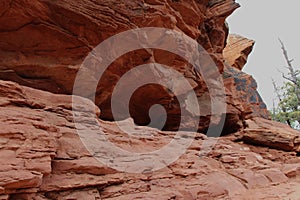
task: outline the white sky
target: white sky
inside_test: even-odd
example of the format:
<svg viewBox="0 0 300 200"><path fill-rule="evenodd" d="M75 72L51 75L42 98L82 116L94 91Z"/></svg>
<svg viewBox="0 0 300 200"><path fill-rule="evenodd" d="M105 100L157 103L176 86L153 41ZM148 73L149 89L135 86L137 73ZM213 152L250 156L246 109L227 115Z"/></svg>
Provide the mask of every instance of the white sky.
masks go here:
<svg viewBox="0 0 300 200"><path fill-rule="evenodd" d="M278 40L279 37L284 42L289 54L290 59L294 59L293 65L298 69L297 66L300 66L300 15L300 0L235 0L242 6L230 16L227 21L229 23L230 33L236 33L256 41L254 49L248 60L247 64L243 70L254 77L258 84L259 92L270 110L273 106L273 100L275 97L271 79L274 78L278 83L278 85L282 83L281 73L276 69L287 72L285 68L286 64Z"/></svg>

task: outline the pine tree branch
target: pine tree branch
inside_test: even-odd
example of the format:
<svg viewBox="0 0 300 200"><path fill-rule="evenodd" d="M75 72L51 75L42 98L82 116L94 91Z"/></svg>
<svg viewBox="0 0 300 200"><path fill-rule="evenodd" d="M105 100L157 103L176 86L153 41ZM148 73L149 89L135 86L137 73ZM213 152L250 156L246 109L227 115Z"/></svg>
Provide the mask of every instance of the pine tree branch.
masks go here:
<svg viewBox="0 0 300 200"><path fill-rule="evenodd" d="M272 83L274 88L274 92L275 92L279 101L279 104L278 104L283 113L285 113L285 120L287 124L291 127L292 127L292 124L289 118L288 117L287 111L286 107L285 107L282 105L280 105L280 102L282 102L282 100L281 96L279 92L279 88L278 88L274 79L272 77Z"/></svg>

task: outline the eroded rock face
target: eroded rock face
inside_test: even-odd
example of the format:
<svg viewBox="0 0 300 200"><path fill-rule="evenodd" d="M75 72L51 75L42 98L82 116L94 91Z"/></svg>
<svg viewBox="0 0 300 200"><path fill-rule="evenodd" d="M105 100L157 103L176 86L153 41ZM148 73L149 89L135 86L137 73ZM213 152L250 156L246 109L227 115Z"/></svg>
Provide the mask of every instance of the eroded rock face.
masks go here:
<svg viewBox="0 0 300 200"><path fill-rule="evenodd" d="M257 90L257 84L251 75L245 73L235 68L230 66L226 66L223 74L225 86L226 86L228 98L228 102L233 105L233 107L237 108L242 111L243 119L248 119L254 117L261 117L266 119L270 119L270 115L268 111L266 106Z"/></svg>
<svg viewBox="0 0 300 200"><path fill-rule="evenodd" d="M99 120L96 116L100 115L100 111L91 101L78 97L74 97L72 106L72 96L62 95L57 95L21 86L11 82L0 81L0 124L1 128L0 169L0 199L14 199L18 200L29 199L41 200L54 199L158 199L241 199L245 198L266 199L295 199L300 185L300 172L299 159L293 152L289 153L283 151L251 146L241 143L234 143L235 137L209 138L199 132L191 145L181 157L169 166L158 171L139 174L123 173L108 167L92 157L77 135L72 108L76 116L81 116L82 122L81 128L85 126L91 129L97 129L96 119L109 141L121 148L135 152L153 151L162 147L168 143L176 133L158 131L152 128L132 126L129 120L123 121L123 125L128 124L137 135L141 135L144 137L132 137L122 132L115 122L106 122ZM298 133L286 127L277 129L269 140L287 141ZM249 123L248 135L255 130L266 131L272 124L257 119ZM199 156L202 143L209 141L218 141L215 147L204 157ZM279 148L289 146L289 142L282 142ZM293 150L299 151L299 147Z"/></svg>
<svg viewBox="0 0 300 200"><path fill-rule="evenodd" d="M226 101L227 107L224 133L231 133L243 128L243 121L250 116L255 116L268 118L268 113L265 106L256 90L256 84L252 77L240 71L252 49L254 42L245 38L235 35L229 35L225 50L223 51L228 32L224 22L226 17L239 6L231 0L221 1L150 1L102 1L96 2L84 0L73 3L66 1L11 1L6 0L2 2L0 21L2 25L0 29L0 79L11 80L27 86L56 93L72 94L76 75L82 61L93 48L106 39L120 32L139 27L163 27L183 32L195 40L208 51L221 73L225 70L224 75L224 81L228 97ZM163 128L167 130L177 130L180 125L185 129L194 129L193 121L200 119L198 131L206 131L210 121L210 98L206 95L208 91L204 81L199 72L180 57L165 51L149 49L128 53L117 59L104 73L97 87L95 101L102 111L100 117L106 120L123 120L131 116L138 125L147 125L152 122L148 112L155 103L161 105L167 112L167 119L163 120L159 113L156 117L158 122L152 126L157 127L160 121L166 122ZM201 115L193 113L194 108L181 110L181 105L173 91L167 88L152 84L141 87L133 94L129 105L123 106L122 98L118 101L120 116L116 117L112 114L111 103L111 96L115 86L123 75L136 66L154 62L160 63L175 69L187 79L197 95L200 107ZM87 91L91 88L89 80L93 80L95 72L91 71L80 86ZM135 79L141 79L142 76L138 74L123 86L123 90L136 83ZM189 90L180 92L181 99L188 99L190 94ZM162 74L161 79L169 77L155 68L150 74ZM178 79L173 79L169 84L172 89L178 85ZM224 67L223 60L223 54L229 65ZM129 109L129 114L123 114L123 109ZM114 53L113 46L108 52Z"/></svg>
<svg viewBox="0 0 300 200"><path fill-rule="evenodd" d="M225 58L229 65L240 70L242 70L244 66L247 62L248 57L252 50L255 43L254 41L246 38L239 35L234 34L230 34L227 39L227 44L223 51L224 58Z"/></svg>
<svg viewBox="0 0 300 200"><path fill-rule="evenodd" d="M223 52L224 57L225 61L225 66L223 74L224 84L225 84L228 100L228 106L233 114L231 116L242 116L243 121L255 117L260 117L266 119L270 119L270 116L266 106L257 90L257 84L251 75L244 73L242 70L253 47L254 41L248 39L238 35L229 35L227 40L227 44Z"/></svg>
<svg viewBox="0 0 300 200"><path fill-rule="evenodd" d="M252 49L253 42L237 36L230 36L224 52L228 31L224 21L238 6L233 0L190 0L186 1L156 0L120 0L97 0L61 1L39 0L1 0L0 5L0 78L15 82L0 81L0 199L6 200L95 199L239 199L247 198L260 199L298 199L298 189L300 185L300 173L299 158L295 155L300 152L299 133L285 126L265 120L268 116L265 106L256 90L256 83L250 76L240 71ZM129 108L132 119L120 122L125 127L130 127L130 134L125 134L115 122L102 121L98 118L113 120L110 104L112 91L122 76L136 66L155 62L166 65L176 70L189 81L205 114L201 116L198 128L199 132L207 130L210 120L210 101L203 78L193 67L180 57L161 50L145 49L128 53L116 59L105 72L97 87L96 104L84 98L71 96L76 74L85 57L96 45L115 34L138 27L163 27L182 32L200 43L214 60L218 70L223 75L227 99L227 106L224 133L230 133L241 130L234 135L221 138L208 138L203 134L197 133L192 143L178 160L158 171L150 169L139 174L120 172L95 159L79 138L77 130L94 131L101 129L108 140L115 145L123 149L134 152L150 152L161 148L172 140L177 132L166 132L151 128L134 125L133 121L144 126L149 122L148 112L152 105L159 104L166 108L168 116L164 129L169 130L177 130L179 122L178 116L184 116L186 120L184 125L188 130L194 111L192 106L182 112L173 93L166 88L153 84L142 86L133 94ZM218 142L205 156L200 156L203 143ZM189 91L181 90L180 94L183 99L189 99ZM80 118L81 126L74 126L75 116ZM136 84L135 79L125 83L125 87ZM256 147L246 144L242 142L276 148ZM179 82L173 80L168 83L173 87ZM111 152L106 151L104 157L111 158ZM131 162L121 157L121 161L126 164ZM223 64L223 55L228 60L227 64ZM89 88L88 83L83 82L82 87ZM95 78L92 71L88 81ZM107 49L109 53L114 53L113 49ZM154 69L153 74L162 72ZM116 161L119 157L113 157L112 162ZM189 131L184 137L191 137ZM159 117L157 123L164 122ZM121 116L121 120L130 116ZM163 74L162 79L169 78Z"/></svg>
<svg viewBox="0 0 300 200"><path fill-rule="evenodd" d="M214 1L198 1L194 0L184 1L176 1L166 0L162 1L150 0L142 1L138 0L130 1L126 0L118 1L98 1L82 0L74 2L66 0L60 1L30 1L22 0L14 1L4 0L0 9L0 21L1 25L0 32L0 79L11 80L27 86L56 93L72 94L75 76L83 60L94 47L106 39L120 32L139 27L163 27L182 32L198 42L210 55L215 62L221 74L224 67L222 54L227 36L228 30L224 22L227 16L231 14L239 5L232 0ZM136 66L153 62L164 64L176 70L185 76L195 90L197 96L201 97L207 90L200 74L183 59L168 52L150 49L128 53L116 60L106 71L97 88L96 103L102 111L100 118L107 120L114 120L110 107L111 95L114 87L123 75ZM159 104L166 108L168 116L164 130L176 130L179 126L181 112L177 101L172 92L165 88L157 86L145 87L132 97L130 108L130 114L137 124L145 125L149 123L148 108L155 104ZM210 119L210 113L204 113L199 124L199 132L207 129ZM187 119L184 127L188 129L191 123L189 118L193 118L193 113L185 109L184 114ZM90 88L89 82L83 82L82 87ZM190 91L185 91L183 99L188 97ZM113 48L107 51L114 53ZM122 119L129 117L124 115ZM198 100L203 102L203 98Z"/></svg>

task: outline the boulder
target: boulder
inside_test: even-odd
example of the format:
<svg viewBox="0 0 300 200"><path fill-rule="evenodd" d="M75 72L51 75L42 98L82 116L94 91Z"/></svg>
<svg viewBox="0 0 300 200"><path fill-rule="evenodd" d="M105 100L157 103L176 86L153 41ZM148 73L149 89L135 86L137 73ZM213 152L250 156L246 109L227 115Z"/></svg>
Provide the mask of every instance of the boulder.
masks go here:
<svg viewBox="0 0 300 200"><path fill-rule="evenodd" d="M277 122L271 121L261 118L253 118L246 121L246 126L247 128L242 131L241 136L244 141L252 144L256 144L270 147L284 150L289 151L293 151L300 152L300 134L298 130L295 130L288 126L288 125Z"/></svg>

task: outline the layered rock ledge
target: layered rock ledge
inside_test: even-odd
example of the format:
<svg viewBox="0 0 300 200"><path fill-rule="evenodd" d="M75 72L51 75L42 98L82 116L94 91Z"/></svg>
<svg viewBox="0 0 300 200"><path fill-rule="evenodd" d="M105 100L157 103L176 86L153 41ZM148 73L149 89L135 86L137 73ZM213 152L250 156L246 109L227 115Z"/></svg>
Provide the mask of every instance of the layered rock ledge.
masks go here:
<svg viewBox="0 0 300 200"><path fill-rule="evenodd" d="M234 0L82 0L75 1L65 0L1 0L0 5L0 163L0 200L57 200L84 199L88 200L105 199L272 199L297 199L300 195L300 167L299 163L300 141L300 133L285 125L269 121L269 116L266 106L257 91L257 85L254 79L242 70L254 45L254 41L235 35L228 35L228 28L224 20L239 6ZM224 82L226 108L224 112L225 122L222 134L227 136L216 138L210 138L205 135L212 117L210 113L211 99L206 96L208 88L203 78L192 65L181 57L159 49L142 49L125 54L114 61L105 72L96 89L95 104L87 98L72 95L76 75L87 55L99 44L112 36L127 30L145 27L158 27L171 29L185 34L202 46L213 60ZM138 174L118 171L106 163L99 162L87 148L78 135L78 130L97 132L101 129L106 139L117 147L133 152L145 152L154 151L163 147L173 139L177 132L181 115L186 119L184 126L188 129L194 115L200 118L197 128L198 133L185 132L184 138L188 138L195 134L192 143L177 160L157 171L150 168ZM133 94L129 108L130 116L123 116L118 124L115 120L110 106L113 90L121 77L136 66L155 62L166 65L178 72L189 82L195 92L199 105L205 112L201 115L193 112L194 107L181 111L173 92L164 87L153 85L142 87ZM149 108L157 103L166 108L167 118L163 131L143 126L149 124ZM217 143L207 154L202 154L206 143ZM91 70L89 79L82 83L82 88L90 88L88 81L96 78ZM114 157L111 162L119 161L123 164L129 164L130 159ZM184 100L189 100L189 91L182 91L181 96ZM130 128L130 135L123 132L118 125ZM105 151L101 154L107 158L111 158L111 152ZM82 120L79 127L74 123L76 118ZM169 81L172 87L176 87L177 81ZM107 53L115 53L113 49L107 49ZM161 78L169 78L164 73ZM153 73L161 73L158 69Z"/></svg>
<svg viewBox="0 0 300 200"><path fill-rule="evenodd" d="M300 173L299 158L292 152L287 152L261 147L250 146L241 142L233 142L236 137L208 138L203 134L198 133L190 147L177 161L159 171L136 174L118 172L95 159L86 149L78 136L73 122L72 103L72 96L53 94L21 86L12 82L0 81L0 104L1 144L0 153L1 157L0 180L0 196L2 200L17 200L80 199L92 200L97 199L205 199L296 199L300 181ZM116 145L122 148L135 151L147 151L157 149L168 143L176 133L159 131L152 128L134 126L133 130L144 137L129 137L120 130L115 122L107 122L97 119L108 139ZM78 102L75 106L77 115L82 116L82 123L86 124L90 129L97 128L94 122L95 116L100 114L100 110L88 100L78 97L73 97ZM216 140L217 143L207 156L200 156L202 144L209 140ZM285 127L283 130L277 129L278 133L293 135L294 131ZM264 130L264 124L255 120L256 130ZM280 141L284 141L284 135L280 135ZM121 123L132 125L128 120ZM248 135L251 130L245 130Z"/></svg>
<svg viewBox="0 0 300 200"><path fill-rule="evenodd" d="M55 93L66 94L72 94L76 75L84 59L92 49L105 40L118 33L135 28L150 27L162 27L181 32L195 40L207 51L216 64L220 73L224 71L223 56L223 50L225 46L228 33L228 28L225 23L225 18L240 6L233 0L211 1L207 0L201 1L192 0L186 1L176 1L166 0L162 1L152 0L141 1L137 0L130 1L126 0L100 1L82 0L74 2L67 0L57 1L43 0L31 1L21 0L15 1L5 0L1 2L0 14L0 79L16 82L23 85ZM101 110L101 119L115 121L110 104L112 93L115 86L123 75L136 66L153 62L164 64L184 75L194 89L199 101L211 101L204 95L208 92L203 79L196 69L180 57L165 51L154 49L146 49L134 51L122 56L113 63L105 72L98 84L96 91L96 104ZM155 85L148 85L143 87L132 96L130 107L130 116L122 116L121 120L131 116L137 124L144 125L149 124L148 112L151 105L160 104L167 110L167 118L164 130L177 130L180 123L180 114L187 118L184 128L189 129L194 113L187 109L181 112L176 98L172 92L167 88ZM235 107L228 111L226 125L243 123L243 111L238 109L235 104L227 102ZM198 131L206 131L211 118L210 110L200 116ZM90 88L89 82L85 80L80 87ZM189 90L181 94L185 99L189 99ZM242 126L236 126L226 132L234 132ZM107 50L112 54L116 53L113 48ZM91 80L98 77L93 77L94 72L91 72ZM175 87L177 83L173 82L170 87ZM157 69L154 73L161 74Z"/></svg>

